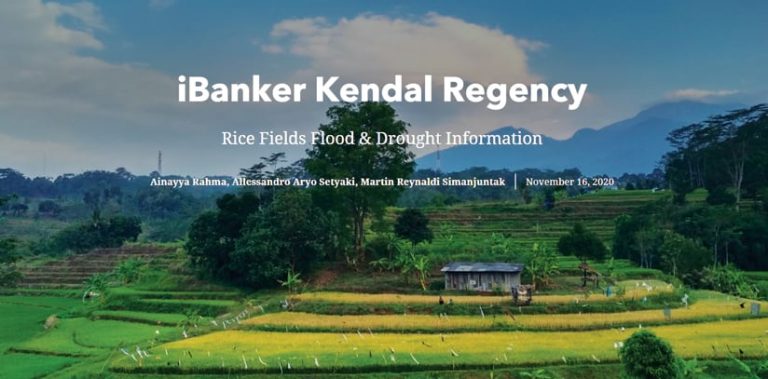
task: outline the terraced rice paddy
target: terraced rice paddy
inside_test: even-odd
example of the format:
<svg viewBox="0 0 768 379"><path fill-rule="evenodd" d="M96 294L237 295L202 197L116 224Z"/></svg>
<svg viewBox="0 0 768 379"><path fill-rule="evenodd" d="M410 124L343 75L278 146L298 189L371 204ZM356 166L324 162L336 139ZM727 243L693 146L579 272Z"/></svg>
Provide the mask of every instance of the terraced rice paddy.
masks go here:
<svg viewBox="0 0 768 379"><path fill-rule="evenodd" d="M79 305L77 299L35 296L0 296L0 353L0 366L3 377L14 378L29 378L38 377L54 371L61 370L80 361L76 358L68 356L27 354L14 353L13 349L31 339L36 338L43 330L42 324L50 314L63 312Z"/></svg>
<svg viewBox="0 0 768 379"><path fill-rule="evenodd" d="M450 367L454 365L535 364L562 362L594 362L615 361L617 357L616 343L629 337L637 328L623 330L613 329L584 332L499 332L442 334L380 333L341 334L337 333L296 333L233 331L217 332L194 338L169 343L153 350L154 355L138 363L123 357L114 362L113 369L132 371L144 371L173 364L182 372L217 367L273 371L305 368L319 369L430 365L437 367ZM718 358L728 357L729 349L742 349L745 356L760 357L768 353L763 340L767 338L768 318L755 320L714 322L691 325L658 326L650 328L658 335L668 340L679 354L685 357Z"/></svg>
<svg viewBox="0 0 768 379"><path fill-rule="evenodd" d="M693 296L699 300L687 307L673 309L669 320L661 309L610 313L561 314L521 314L486 316L455 316L420 314L392 315L329 315L299 312L284 312L260 314L244 321L237 327L164 344L150 350L151 356L137 362L121 356L112 362L111 370L131 373L174 372L180 373L241 372L284 373L291 369L300 372L338 372L399 371L477 367L613 362L619 358L616 346L640 328L648 328L669 341L677 353L686 358L723 359L740 350L742 357L767 357L768 319L752 316L744 300L706 291L697 291ZM433 296L381 294L325 293L295 295L294 301L332 301L354 303L389 303L395 300L414 303L435 301ZM503 301L500 297L465 296L455 299L476 305L488 300ZM671 290L664 283L647 281L646 285L655 287L654 291L666 292ZM615 297L601 301L618 301ZM573 301L564 294L566 301Z"/></svg>
<svg viewBox="0 0 768 379"><path fill-rule="evenodd" d="M604 191L570 199L560 200L552 210L544 211L538 206L521 206L515 203L494 202L461 204L449 207L427 209L427 214L439 238L433 241L437 248L449 250L456 249L463 251L481 251L487 247L487 240L493 234L503 235L510 238L513 250L522 252L530 248L533 243L542 243L554 246L559 238L570 230L575 222L581 222L590 230L594 232L606 242L610 242L613 235L616 217L667 195L663 192L639 191ZM457 239L442 238L449 235L461 236Z"/></svg>
<svg viewBox="0 0 768 379"><path fill-rule="evenodd" d="M344 303L349 304L434 304L438 301L435 295L378 294L347 293L338 292L312 292L294 295L292 298L297 301L312 302ZM624 298L640 298L657 294L671 292L672 288L668 284L655 280L636 281L626 281L619 283L616 287L626 287ZM611 301L615 299L601 294L586 296L579 294L570 294L566 295L547 295L535 296L533 304L557 304L573 302L594 302ZM484 305L497 304L510 301L509 296L451 295L446 295L446 301L451 301L455 304L471 304Z"/></svg>
<svg viewBox="0 0 768 379"><path fill-rule="evenodd" d="M176 328L161 327L142 324L108 320L98 321L93 321L83 318L61 320L59 326L30 340L15 346L18 350L46 353L65 352L70 355L77 355L84 356L96 354L103 348L115 349L133 345L158 338L176 337L179 333Z"/></svg>
<svg viewBox="0 0 768 379"><path fill-rule="evenodd" d="M188 292L148 292L121 290L116 292L150 308L142 310L95 310L89 317L64 317L53 330L41 330L42 321L51 313L70 312L83 307L81 299L52 296L0 296L0 307L28 307L34 328L28 334L6 343L6 353L0 356L0 363L16 358L24 378L55 372L58 378L95 370L137 378L139 374L221 374L254 373L278 375L292 371L303 374L338 372L363 372L468 369L485 370L490 367L580 364L601 364L618 361L616 345L641 328L648 328L669 341L678 354L687 358L724 359L736 353L744 358L768 356L768 318L750 316L748 302L713 292L699 291L692 293L695 302L688 308L674 308L669 321L661 309L607 313L525 314L454 316L425 314L335 315L284 311L272 313L257 306L249 308L252 316L224 326L223 320L233 320L238 311L216 319L195 319L201 329L190 326L184 313L152 311L151 307L169 304L173 307L200 306L237 310L237 303L224 293L197 298ZM434 303L435 296L320 292L294 296L294 301L338 302L351 304ZM628 294L656 296L673 290L664 282L647 280L623 282ZM561 301L614 302L622 299L602 295L564 294L539 296L535 299L551 304ZM506 297L461 295L454 298L454 303L477 304L508 302ZM31 365L32 357L39 357L40 365ZM13 324L0 316L0 323ZM28 324L30 320L16 320Z"/></svg>
<svg viewBox="0 0 768 379"><path fill-rule="evenodd" d="M22 280L19 286L25 288L74 288L79 289L84 281L95 273L103 273L111 271L119 262L130 258L157 263L166 262L171 259L172 249L157 247L126 246L126 247L106 249L98 249L85 254L73 255L64 259L52 260L36 265L22 267Z"/></svg>
<svg viewBox="0 0 768 379"><path fill-rule="evenodd" d="M186 314L157 312L146 310L113 310L103 309L92 311L97 303L84 303L78 295L69 290L17 290L23 294L7 294L0 297L0 378L80 377L85 374L96 377L109 377L105 362L118 354L128 357L123 351L137 356L137 349L145 350L160 343L184 338L185 328L189 328L188 335L200 334L203 330L184 323L189 319ZM213 299L202 296L195 298L193 292L152 292L151 295L167 298L153 300L169 303L176 307L215 306L224 313L228 306L236 305L236 301L216 299L232 297L230 293L208 293ZM116 290L114 296L119 298L121 293L131 297L139 296L140 291ZM56 320L49 329L43 328L47 321L55 316ZM208 320L195 317L191 319L202 324ZM182 299L172 299L177 295Z"/></svg>
<svg viewBox="0 0 768 379"><path fill-rule="evenodd" d="M119 311L103 310L93 312L92 316L97 319L112 320L121 320L126 321L170 326L174 326L185 320L186 316L182 314L168 313L158 313L135 311Z"/></svg>
<svg viewBox="0 0 768 379"><path fill-rule="evenodd" d="M74 290L49 290L60 286L43 277L41 269L28 269L34 274L26 285L47 287L0 297L0 377L29 378L114 377L124 379L186 374L190 377L253 374L257 376L295 373L299 377L317 374L381 375L441 377L450 370L473 369L458 377L486 377L496 369L507 366L522 370L549 364L559 368L588 367L585 377L619 377L620 365L605 364L619 360L617 346L637 330L648 328L671 343L676 353L685 358L728 360L733 357L764 359L768 356L768 318L751 316L748 301L706 291L692 291L692 304L687 309L679 303L680 292L655 279L656 271L634 267L627 261L616 260L614 268L630 279L612 287L623 289L621 296L605 296L599 290L585 293L576 290L578 258L562 257L560 261L564 285L551 294L535 296L530 307L511 307L509 297L444 293L445 300L456 304L456 314L446 315L438 305L437 295L356 292L340 287L339 291L308 292L290 296L281 292L260 292L245 302L236 291L166 291L114 287L106 304L83 304L75 287L79 279L66 273L70 264L82 267L81 273L94 269L82 262L54 261L45 263ZM626 193L607 192L559 202L552 211L501 203L469 204L430 210L438 237L434 245L449 251L458 239L461 243L453 252L470 258L487 247L487 241L495 232L509 237L522 252L536 242L552 243L580 220L608 242L613 234L613 217L664 195L645 191ZM43 330L45 319L54 314L62 317L55 329ZM278 304L288 296L295 308L282 309ZM746 378L721 372L706 373L712 377ZM451 242L439 233L455 233L458 237ZM672 309L669 320L662 310L666 305ZM606 263L592 266L603 272ZM763 313L768 309L768 303L762 302ZM97 269L112 267L106 262Z"/></svg>
<svg viewBox="0 0 768 379"><path fill-rule="evenodd" d="M685 323L750 317L750 310L740 307L742 301L735 299L730 301L712 300L702 300L688 307L671 310L671 316L668 320L661 310L650 310L613 313L556 314L490 316L402 315L376 315L346 316L323 315L295 312L282 312L263 315L244 321L242 324L276 329L354 332L359 330L388 331L396 331L400 330L430 332L434 333L458 330L462 331L512 329L537 330L568 330L618 328L625 327L632 328L642 324ZM768 303L761 303L764 308Z"/></svg>
<svg viewBox="0 0 768 379"><path fill-rule="evenodd" d="M229 300L193 299L142 299L141 301L146 303L155 304L170 304L193 305L198 305L219 306L224 307L233 306L237 304L236 302Z"/></svg>
<svg viewBox="0 0 768 379"><path fill-rule="evenodd" d="M201 324L199 329L184 323L188 316L183 313L142 310L96 310L86 317L64 317L53 330L42 330L42 322L52 313L77 314L84 305L79 298L48 296L0 296L0 312L4 307L24 310L24 318L0 314L0 322L4 327L28 329L26 336L5 328L0 329L0 342L7 350L0 357L0 363L14 361L16 377L27 378L53 373L55 378L95 372L132 378L147 374L228 374L249 373L278 375L292 371L303 374L339 372L406 372L416 370L487 369L491 367L542 365L599 364L617 361L616 344L641 328L648 328L669 341L677 353L686 358L724 359L736 353L746 358L767 356L768 318L751 317L743 300L708 291L697 291L691 295L697 300L688 308L672 308L672 319L667 321L661 309L610 313L441 316L427 314L349 315L345 316L283 311L272 313L257 306L248 308L252 317L224 326L223 320L233 320L241 308L216 319L194 319ZM119 290L120 295L140 299L131 304L187 306L220 306L238 304L224 293L195 298L188 292L147 292ZM297 295L294 301L314 301L320 296L326 301L343 301L351 304L402 301L418 304L422 301L435 302L434 296L322 292ZM509 301L502 297L462 296L453 301L476 305L486 301ZM665 283L647 280L653 295L670 291ZM571 294L537 298L572 302L583 295ZM586 301L622 301L617 298L593 294ZM644 292L649 294L648 288L630 281L623 284Z"/></svg>

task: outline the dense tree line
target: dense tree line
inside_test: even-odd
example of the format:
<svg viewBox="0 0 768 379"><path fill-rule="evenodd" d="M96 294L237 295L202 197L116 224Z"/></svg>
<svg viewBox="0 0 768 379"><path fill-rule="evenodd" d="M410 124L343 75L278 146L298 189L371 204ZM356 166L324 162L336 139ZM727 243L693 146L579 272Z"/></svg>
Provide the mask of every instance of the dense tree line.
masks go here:
<svg viewBox="0 0 768 379"><path fill-rule="evenodd" d="M95 211L106 217L121 215L141 218L144 224L146 234L142 237L154 241L171 241L184 238L191 222L197 214L213 203L211 196L222 193L222 188L208 187L194 187L174 188L150 185L153 178L162 178L156 173L146 176L135 176L123 168L119 168L113 172L105 171L87 171L78 175L66 174L53 179L41 178L29 178L12 169L0 169L0 193L8 197L8 201L0 207L0 214L17 217L44 217L76 222L88 220ZM52 241L42 241L46 248ZM163 179L181 178L168 176Z"/></svg>
<svg viewBox="0 0 768 379"><path fill-rule="evenodd" d="M110 248L122 246L125 241L135 241L141 232L141 223L138 218L121 216L103 217L95 212L91 220L69 226L54 235L52 239L49 243L50 250L62 252L69 251L80 253L96 248Z"/></svg>
<svg viewBox="0 0 768 379"><path fill-rule="evenodd" d="M656 168L650 174L638 173L633 174L625 173L616 179L616 183L622 188L628 190L639 190L662 189L667 187L667 181L664 172L661 168Z"/></svg>
<svg viewBox="0 0 768 379"><path fill-rule="evenodd" d="M675 149L664 157L666 178L674 193L671 198L664 198L617 218L613 244L614 257L630 259L642 267L658 268L679 278L689 285L711 288L745 296L755 296L755 289L737 270L768 270L768 209L765 202L768 189L768 108L763 104L749 108L730 112L672 131L669 138ZM707 189L706 202L686 202L687 195L697 188Z"/></svg>
<svg viewBox="0 0 768 379"><path fill-rule="evenodd" d="M698 270L707 265L726 265L731 263L745 270L768 270L768 215L762 210L745 210L737 211L732 207L721 205L698 204L679 206L667 198L640 208L630 214L624 215L617 219L613 245L613 254L618 258L628 258L642 267L663 268L672 273L681 273L688 276L688 270ZM685 262L677 262L678 258Z"/></svg>
<svg viewBox="0 0 768 379"><path fill-rule="evenodd" d="M742 197L761 199L767 194L768 182L768 105L761 104L752 107L733 111L723 115L714 116L702 122L692 124L673 131L668 138L675 150L666 155L664 159L667 179L676 195L675 199L679 202L683 201L686 194L697 188L705 188L718 197L712 199L713 202L722 201L724 192L730 192L733 196L733 202L738 209Z"/></svg>
<svg viewBox="0 0 768 379"><path fill-rule="evenodd" d="M0 168L0 196L8 196L15 195L22 198L46 198L50 199L80 197L87 192L98 191L103 195L105 191L111 192L113 197L123 194L133 194L149 187L152 179L160 177L158 173L154 172L148 175L135 175L121 167L114 171L96 170L83 172L79 174L63 174L53 178L39 177L31 178L18 171L11 168ZM184 191L195 196L202 196L221 193L222 189L214 187L186 187ZM180 179L185 177L171 175L161 177L168 179Z"/></svg>

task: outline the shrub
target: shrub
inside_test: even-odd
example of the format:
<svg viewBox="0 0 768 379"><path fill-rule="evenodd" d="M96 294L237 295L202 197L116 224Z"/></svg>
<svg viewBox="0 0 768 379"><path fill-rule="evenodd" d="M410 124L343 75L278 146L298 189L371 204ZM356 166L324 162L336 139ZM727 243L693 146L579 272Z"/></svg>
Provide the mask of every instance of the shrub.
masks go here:
<svg viewBox="0 0 768 379"><path fill-rule="evenodd" d="M130 259L120 262L114 271L115 276L122 282L126 284L132 283L139 279L144 264L141 260L137 259Z"/></svg>
<svg viewBox="0 0 768 379"><path fill-rule="evenodd" d="M368 256L373 260L384 258L392 260L405 248L404 241L398 238L394 234L390 234L380 234L368 241L365 247L367 251Z"/></svg>
<svg viewBox="0 0 768 379"><path fill-rule="evenodd" d="M327 214L314 205L310 192L291 189L278 191L269 205L264 206L255 194L245 193L238 196L228 194L217 200L218 210L201 214L192 224L186 247L192 263L204 273L216 278L239 285L254 288L275 288L289 271L306 274L312 270L332 249L335 243Z"/></svg>
<svg viewBox="0 0 768 379"><path fill-rule="evenodd" d="M603 261L607 254L607 250L604 244L594 232L586 229L582 223L576 223L573 228L568 234L561 237L558 242L557 247L559 252L564 255L573 255L584 261L591 259L598 261Z"/></svg>
<svg viewBox="0 0 768 379"><path fill-rule="evenodd" d="M677 361L674 353L671 347L668 343L651 332L646 330L640 330L632 335L626 342L620 353L621 359L624 364L625 373L629 378L648 379L664 379L679 378L679 374Z"/></svg>
<svg viewBox="0 0 768 379"><path fill-rule="evenodd" d="M21 279L21 275L16 268L15 263L19 257L17 253L17 241L13 239L0 239L0 287L13 287Z"/></svg>
<svg viewBox="0 0 768 379"><path fill-rule="evenodd" d="M711 205L732 205L736 203L736 196L728 191L726 187L718 187L709 191L706 202Z"/></svg>
<svg viewBox="0 0 768 379"><path fill-rule="evenodd" d="M742 297L755 299L758 295L756 286L745 277L743 272L731 264L721 266L705 268L704 281L704 285L709 288L722 292Z"/></svg>
<svg viewBox="0 0 768 379"><path fill-rule="evenodd" d="M431 242L433 238L433 234L429 227L429 220L423 212L418 209L410 208L403 211L398 217L395 223L394 228L395 234L399 237L411 241L412 244L417 244L421 242Z"/></svg>
<svg viewBox="0 0 768 379"><path fill-rule="evenodd" d="M80 253L96 248L105 248L118 247L127 241L135 241L141 232L141 222L138 218L132 217L116 216L106 219L95 213L92 219L87 222L70 226L58 232L53 238L53 245L57 250L62 251L70 250Z"/></svg>

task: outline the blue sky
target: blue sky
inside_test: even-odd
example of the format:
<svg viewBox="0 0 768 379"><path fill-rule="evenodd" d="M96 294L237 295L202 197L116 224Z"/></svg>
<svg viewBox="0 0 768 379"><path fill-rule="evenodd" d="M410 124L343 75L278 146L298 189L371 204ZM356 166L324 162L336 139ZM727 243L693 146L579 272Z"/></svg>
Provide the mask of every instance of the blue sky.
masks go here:
<svg viewBox="0 0 768 379"><path fill-rule="evenodd" d="M111 169L122 166L141 174L153 169L156 150L164 150L170 172L195 174L234 173L269 152L217 147L217 132L234 128L245 131L290 129L306 131L316 128L327 105L308 104L274 107L248 105L183 107L174 103L175 77L180 74L198 74L222 81L243 81L255 73L279 81L331 70L355 80L378 80L389 68L429 73L430 68L505 82L539 79L546 82L588 82L591 99L577 112L541 107L517 107L504 112L434 104L397 109L415 130L471 130L482 133L508 124L564 139L580 128L598 128L632 115L654 103L681 99L750 103L765 101L767 77L768 1L678 1L618 2L614 1L380 2L305 1L289 2L148 0L88 2L21 0L0 5L0 48L10 59L0 65L0 166L13 166L30 175L53 175L96 168ZM303 149L293 149L289 154L299 159ZM386 47L374 52L365 52L376 44Z"/></svg>
<svg viewBox="0 0 768 379"><path fill-rule="evenodd" d="M765 65L768 60L768 27L764 17L768 12L768 3L763 1L726 2L722 1L652 1L630 2L604 1L577 2L569 1L497 1L481 2L451 1L432 2L330 1L299 1L286 5L263 6L261 2L221 2L229 6L211 6L209 1L179 1L150 13L142 2L106 2L101 7L112 32L102 35L106 45L115 46L96 55L115 62L129 62L136 60L170 73L183 69L224 75L231 71L246 75L257 67L261 70L275 69L267 54L248 47L252 40L266 37L275 23L284 19L322 16L334 20L369 13L397 18L417 18L431 11L500 30L513 35L546 43L551 48L531 56L531 64L551 79L583 80L600 89L622 92L629 87L651 100L661 92L696 86L707 88L737 88L743 91L760 91L768 74Z"/></svg>

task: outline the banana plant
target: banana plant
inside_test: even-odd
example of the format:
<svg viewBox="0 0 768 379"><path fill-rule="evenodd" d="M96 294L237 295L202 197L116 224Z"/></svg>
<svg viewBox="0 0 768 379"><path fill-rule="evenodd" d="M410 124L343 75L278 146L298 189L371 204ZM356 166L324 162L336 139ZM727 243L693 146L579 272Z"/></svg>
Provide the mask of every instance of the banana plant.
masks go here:
<svg viewBox="0 0 768 379"><path fill-rule="evenodd" d="M283 280L278 280L282 287L286 287L289 291L289 293L293 293L297 286L304 282L300 278L300 273L295 272L292 270L288 270L286 280L282 281Z"/></svg>

